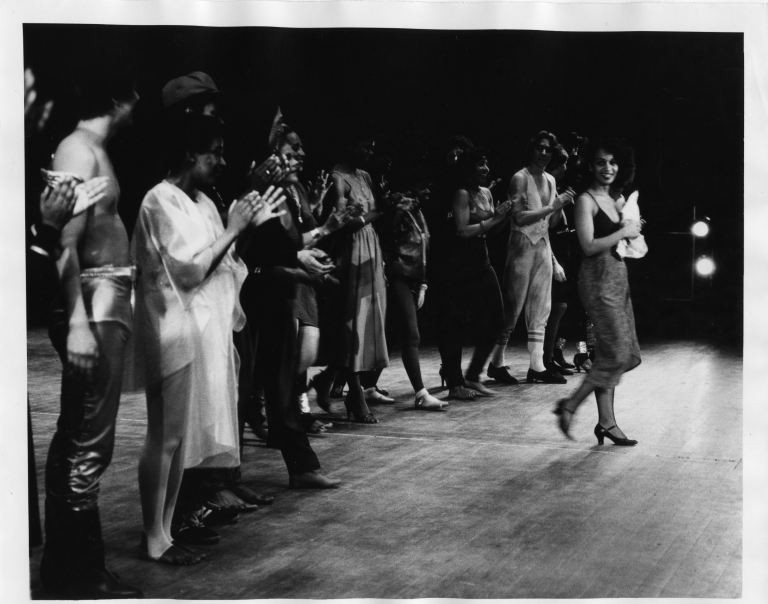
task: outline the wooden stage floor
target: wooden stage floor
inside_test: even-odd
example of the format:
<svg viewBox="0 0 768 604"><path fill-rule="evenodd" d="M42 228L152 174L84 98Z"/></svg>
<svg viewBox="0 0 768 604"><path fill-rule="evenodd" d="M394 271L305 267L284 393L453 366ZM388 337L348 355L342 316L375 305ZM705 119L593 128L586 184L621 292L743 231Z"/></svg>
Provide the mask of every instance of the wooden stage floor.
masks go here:
<svg viewBox="0 0 768 604"><path fill-rule="evenodd" d="M640 443L635 447L597 446L592 430L598 418L593 401L582 406L574 424L575 442L568 441L557 431L551 410L556 400L574 388L580 377L571 378L568 385L527 385L500 387L495 398L453 403L447 413L414 412L411 390L398 357L379 382L398 398L397 405L372 407L381 422L373 427L337 421L331 432L311 440L327 475L342 479L341 489L321 492L289 490L281 455L250 440L243 456L244 482L256 490L276 496L274 505L240 517L239 524L221 529L222 542L206 549L209 558L194 567L176 568L139 561L137 551L141 528L136 466L145 431L144 395L125 395L120 406L114 461L102 482L101 511L110 567L153 598L214 599L305 598L553 598L680 597L737 598L742 594L742 352L694 342L646 343L643 364L625 377L617 391L616 412L621 428ZM59 362L42 331L29 332L29 387L41 502L44 460L58 412ZM440 397L437 351L427 347L421 356L426 385ZM524 378L527 352L519 345L511 349L512 374ZM38 570L42 547L31 558L32 595L41 599ZM334 405L341 419L343 403Z"/></svg>

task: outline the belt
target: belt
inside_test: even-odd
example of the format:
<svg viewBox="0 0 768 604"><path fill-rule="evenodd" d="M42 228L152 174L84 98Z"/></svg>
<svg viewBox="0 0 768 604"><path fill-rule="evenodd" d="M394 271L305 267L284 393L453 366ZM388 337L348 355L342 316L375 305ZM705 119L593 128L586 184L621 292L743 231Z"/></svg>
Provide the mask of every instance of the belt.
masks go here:
<svg viewBox="0 0 768 604"><path fill-rule="evenodd" d="M105 266L85 269L80 274L80 279L93 279L103 277L127 277L131 279L131 281L135 281L136 278L137 266L119 266L107 265Z"/></svg>

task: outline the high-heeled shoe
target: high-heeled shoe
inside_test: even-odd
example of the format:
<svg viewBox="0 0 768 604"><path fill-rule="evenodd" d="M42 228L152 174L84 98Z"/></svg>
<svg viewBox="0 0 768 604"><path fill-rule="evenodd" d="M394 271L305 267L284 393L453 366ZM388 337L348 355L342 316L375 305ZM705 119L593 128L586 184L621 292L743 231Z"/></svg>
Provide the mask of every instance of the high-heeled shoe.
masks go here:
<svg viewBox="0 0 768 604"><path fill-rule="evenodd" d="M487 376L497 382L505 384L515 385L519 383L517 379L512 376L509 372L509 365L498 367L495 366L490 362L487 369Z"/></svg>
<svg viewBox="0 0 768 604"><path fill-rule="evenodd" d="M616 437L609 433L610 430L616 428L616 424L608 428L605 428L598 423L595 427L594 432L599 445L603 445L605 437L609 438L616 446L633 446L639 443L637 440Z"/></svg>
<svg viewBox="0 0 768 604"><path fill-rule="evenodd" d="M362 391L358 391L356 396L354 390L350 390L345 398L344 403L347 413L347 419L356 423L369 424L374 424L378 423L378 419L368 410ZM357 399L356 401L351 399Z"/></svg>
<svg viewBox="0 0 768 604"><path fill-rule="evenodd" d="M553 372L547 369L543 371L534 371L533 369L529 368L526 379L528 383L535 383L538 381L551 384L564 384L568 382L563 376L556 372Z"/></svg>
<svg viewBox="0 0 768 604"><path fill-rule="evenodd" d="M569 433L570 426L575 412L570 410L566 407L567 399L563 398L558 401L553 412L558 418L558 426L562 433L570 440L574 440Z"/></svg>
<svg viewBox="0 0 768 604"><path fill-rule="evenodd" d="M553 361L563 369L574 369L575 365L567 362L564 357L562 349L556 347L553 351Z"/></svg>
<svg viewBox="0 0 768 604"><path fill-rule="evenodd" d="M588 353L577 353L574 357L573 362L575 366L577 372L581 372L582 368L587 374L590 371L592 364Z"/></svg>
<svg viewBox="0 0 768 604"><path fill-rule="evenodd" d="M327 413L331 413L331 400L330 391L333 386L333 383L325 370L317 374L309 380L307 388L310 389L314 389L317 395L316 400L317 405L324 411Z"/></svg>

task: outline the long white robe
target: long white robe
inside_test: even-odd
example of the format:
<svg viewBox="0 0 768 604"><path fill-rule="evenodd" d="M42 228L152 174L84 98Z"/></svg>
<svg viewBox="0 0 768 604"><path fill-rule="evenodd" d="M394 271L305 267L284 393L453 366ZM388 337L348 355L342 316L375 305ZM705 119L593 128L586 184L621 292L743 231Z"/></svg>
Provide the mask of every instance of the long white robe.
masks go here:
<svg viewBox="0 0 768 604"><path fill-rule="evenodd" d="M163 395L185 400L183 407L187 414L184 454L184 467L231 467L239 464L237 409L237 376L239 360L233 345L232 332L241 330L245 323L245 316L239 303L239 293L248 271L231 247L214 271L206 277L213 258L209 246L225 231L214 203L199 191L194 201L176 186L164 181L148 192L143 201L132 239L132 254L138 269L135 305L135 346L139 360L135 368L142 373L148 390L184 368L190 377L170 392L165 388ZM162 400L149 400L148 404L162 404Z"/></svg>

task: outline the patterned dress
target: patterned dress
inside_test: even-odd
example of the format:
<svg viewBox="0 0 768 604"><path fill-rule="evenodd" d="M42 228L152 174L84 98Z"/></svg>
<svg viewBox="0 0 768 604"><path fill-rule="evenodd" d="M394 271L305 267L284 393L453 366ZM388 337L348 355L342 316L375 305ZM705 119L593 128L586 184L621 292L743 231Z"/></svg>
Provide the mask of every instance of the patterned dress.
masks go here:
<svg viewBox="0 0 768 604"><path fill-rule="evenodd" d="M596 340L596 357L591 369L585 379L596 387L608 389L616 386L624 373L638 366L641 360L625 263L614 248L584 258L580 268L578 288L580 297L589 317L593 323ZM594 219L594 238L603 238L621 229L620 223L614 223L599 207Z"/></svg>

